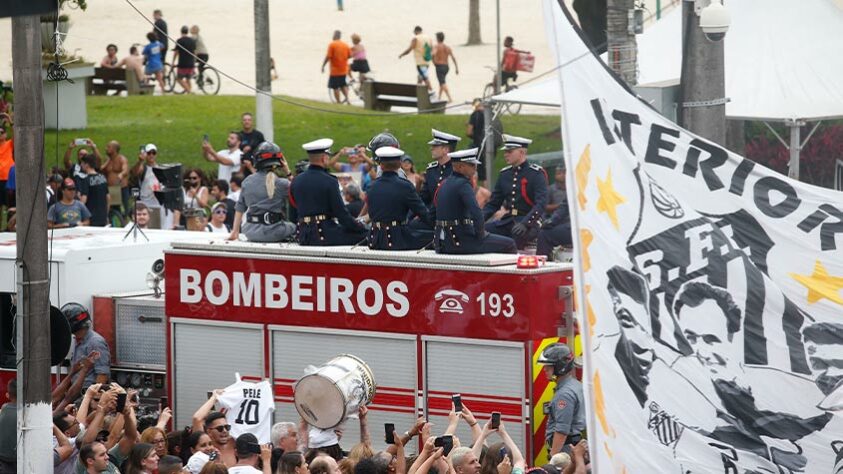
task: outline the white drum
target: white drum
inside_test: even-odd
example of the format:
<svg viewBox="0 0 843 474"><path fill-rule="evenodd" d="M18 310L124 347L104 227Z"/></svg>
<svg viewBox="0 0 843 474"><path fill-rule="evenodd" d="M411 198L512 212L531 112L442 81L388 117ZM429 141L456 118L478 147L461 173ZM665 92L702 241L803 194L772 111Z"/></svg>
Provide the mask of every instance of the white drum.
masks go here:
<svg viewBox="0 0 843 474"><path fill-rule="evenodd" d="M341 424L347 417L358 414L359 407L370 404L375 397L376 385L373 373L365 362L353 355L344 354L336 357L317 368L312 368L294 385L294 404L301 417L309 424L321 429L329 429Z"/></svg>

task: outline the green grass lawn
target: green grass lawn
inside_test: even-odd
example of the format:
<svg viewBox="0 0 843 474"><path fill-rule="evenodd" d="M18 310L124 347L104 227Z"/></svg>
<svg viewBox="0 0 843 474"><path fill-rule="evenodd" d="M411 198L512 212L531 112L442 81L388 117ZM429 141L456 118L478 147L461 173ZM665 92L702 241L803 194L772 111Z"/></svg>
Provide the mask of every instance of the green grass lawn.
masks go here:
<svg viewBox="0 0 843 474"><path fill-rule="evenodd" d="M45 134L46 159L48 167L60 162L68 143L75 138L91 138L103 152L108 141L117 139L131 164L135 162L139 145L152 142L158 146L160 163L179 162L187 166L196 166L214 172L217 165L203 160L200 148L203 135L208 133L215 148L224 148L227 130L240 130L240 113L255 110L255 98L245 96L196 96L181 96L87 97L88 128L84 130L62 131L58 133L58 152L55 131L51 130ZM405 151L414 157L417 169L422 168L431 160L427 143L430 138L430 129L434 127L463 137L462 148L468 147L465 132L468 115L443 115L391 114L380 116L348 116L315 111L274 101L275 140L284 151L291 164L305 157L301 144L318 138L329 137L335 140L334 149L359 143L367 143L374 134L387 130L396 135ZM503 115L502 120L505 132L535 139L529 151L533 153L560 150L559 115ZM352 112L366 112L359 108L295 99L320 108ZM498 152L496 163L498 169L503 165L502 153Z"/></svg>

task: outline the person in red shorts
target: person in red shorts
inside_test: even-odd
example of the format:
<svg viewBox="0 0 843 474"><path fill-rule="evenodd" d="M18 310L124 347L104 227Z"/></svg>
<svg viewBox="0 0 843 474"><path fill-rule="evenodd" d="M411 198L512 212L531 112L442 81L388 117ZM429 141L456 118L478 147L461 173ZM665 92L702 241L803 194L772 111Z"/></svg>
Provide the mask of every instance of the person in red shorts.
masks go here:
<svg viewBox="0 0 843 474"><path fill-rule="evenodd" d="M196 42L189 34L189 29L186 25L181 27L181 37L176 41L176 45L174 49L174 55L173 62L177 64L177 78L179 83L187 94L191 94L191 79L194 73Z"/></svg>
<svg viewBox="0 0 843 474"><path fill-rule="evenodd" d="M340 103L340 92L342 92L344 99L343 103L349 103L348 90L346 79L349 70L349 66L348 62L351 54L351 49L345 42L341 40L341 31L335 30L333 36L333 41L329 44L327 52L321 69L324 74L325 66L330 62L330 75L327 88L332 89L336 102Z"/></svg>

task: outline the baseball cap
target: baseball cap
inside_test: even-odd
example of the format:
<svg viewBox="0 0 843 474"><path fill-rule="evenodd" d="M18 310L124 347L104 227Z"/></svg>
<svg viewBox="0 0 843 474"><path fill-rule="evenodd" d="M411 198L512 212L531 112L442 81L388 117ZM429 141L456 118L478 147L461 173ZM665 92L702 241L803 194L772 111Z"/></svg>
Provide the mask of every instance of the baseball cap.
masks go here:
<svg viewBox="0 0 843 474"><path fill-rule="evenodd" d="M61 189L75 189L76 186L74 180L71 178L65 178L62 183L61 187L63 188Z"/></svg>
<svg viewBox="0 0 843 474"><path fill-rule="evenodd" d="M237 438L235 444L236 452L239 454L261 454L261 447L255 435L250 433L244 433Z"/></svg>
<svg viewBox="0 0 843 474"><path fill-rule="evenodd" d="M152 143L150 143L146 145L144 149L145 152L155 151L157 152L158 150L156 145Z"/></svg>

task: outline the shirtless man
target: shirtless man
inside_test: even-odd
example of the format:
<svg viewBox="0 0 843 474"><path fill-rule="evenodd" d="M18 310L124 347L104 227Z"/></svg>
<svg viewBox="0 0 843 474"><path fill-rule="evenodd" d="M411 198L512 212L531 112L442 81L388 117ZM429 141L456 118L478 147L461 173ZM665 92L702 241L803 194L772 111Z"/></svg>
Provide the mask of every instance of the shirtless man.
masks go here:
<svg viewBox="0 0 843 474"><path fill-rule="evenodd" d="M211 397L194 413L192 420L192 432L203 431L208 434L214 447L220 452L220 459L226 467L230 468L237 463L235 451L235 438L230 435L231 426L227 423L225 415L220 412L213 411L218 397L223 393L223 389L216 389L211 393Z"/></svg>
<svg viewBox="0 0 843 474"><path fill-rule="evenodd" d="M140 83L144 83L145 76L144 75L144 67L143 63L144 59L140 53L137 46L133 45L130 49L130 54L122 59L116 64L115 68L124 68L128 70L134 70Z"/></svg>
<svg viewBox="0 0 843 474"><path fill-rule="evenodd" d="M443 32L436 32L437 44L433 47L432 54L432 60L434 65L439 86L438 98L441 99L444 93L447 97L448 102L452 102L452 98L450 94L449 89L446 83L446 77L449 71L449 60L453 60L456 74L460 74L456 58L453 54L451 47L444 43L445 36Z"/></svg>
<svg viewBox="0 0 843 474"><path fill-rule="evenodd" d="M128 161L126 157L120 153L120 146L119 142L113 140L108 143L106 147L106 161L102 167L102 172L106 177L109 190L115 186L121 187L121 198L124 214L128 214L129 210L129 201L130 191L128 185L128 176L129 170Z"/></svg>

